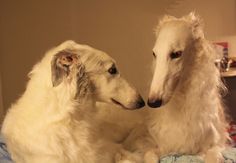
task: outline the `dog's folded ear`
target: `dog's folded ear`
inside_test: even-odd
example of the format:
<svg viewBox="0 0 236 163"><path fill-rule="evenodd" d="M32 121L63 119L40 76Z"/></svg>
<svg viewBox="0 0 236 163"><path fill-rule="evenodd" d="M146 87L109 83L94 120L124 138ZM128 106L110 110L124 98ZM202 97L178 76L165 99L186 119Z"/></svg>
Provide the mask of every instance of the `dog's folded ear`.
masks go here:
<svg viewBox="0 0 236 163"><path fill-rule="evenodd" d="M57 86L67 77L68 77L74 67L75 69L79 63L79 58L78 54L74 53L69 51L63 50L54 55L54 56L51 62L51 67L52 79L52 83L53 87Z"/></svg>

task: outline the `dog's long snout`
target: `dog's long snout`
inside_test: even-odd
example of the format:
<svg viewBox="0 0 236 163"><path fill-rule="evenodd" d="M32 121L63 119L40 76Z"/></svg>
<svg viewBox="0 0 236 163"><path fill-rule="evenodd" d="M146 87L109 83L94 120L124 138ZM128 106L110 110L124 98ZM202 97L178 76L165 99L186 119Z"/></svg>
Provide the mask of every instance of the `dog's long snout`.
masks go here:
<svg viewBox="0 0 236 163"><path fill-rule="evenodd" d="M151 108L156 108L161 106L162 104L162 100L160 99L150 99L149 97L148 102L148 106L153 107Z"/></svg>

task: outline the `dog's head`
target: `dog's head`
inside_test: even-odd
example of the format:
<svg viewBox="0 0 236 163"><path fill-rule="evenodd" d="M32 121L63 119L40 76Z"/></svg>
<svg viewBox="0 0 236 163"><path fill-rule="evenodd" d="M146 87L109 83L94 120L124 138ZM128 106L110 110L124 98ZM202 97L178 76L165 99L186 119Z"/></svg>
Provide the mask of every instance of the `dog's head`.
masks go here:
<svg viewBox="0 0 236 163"><path fill-rule="evenodd" d="M182 18L176 18L171 16L167 16L163 18L160 22L157 29L156 34L157 35L156 42L153 49L153 53L155 61L155 68L150 90L149 95L148 105L154 108L159 107L169 102L175 89L177 86L180 79L181 72L184 66L182 65L191 64L187 62L187 57L191 59L194 56L189 56L189 52L187 52L189 48L193 44L193 40L197 40L199 38L203 38L203 32L201 26L201 20L192 13L187 16Z"/></svg>
<svg viewBox="0 0 236 163"><path fill-rule="evenodd" d="M118 69L115 61L109 56L103 52L93 48L86 45L81 45L74 43L76 42L68 41L61 45L58 52L54 55L51 63L52 77L52 81L53 87L57 87L61 85L66 86L71 86L71 89L75 89L75 98L79 99L88 96L96 101L104 102L108 103L112 103L126 109L135 109L143 107L145 105L142 98L136 89L132 86L123 78L122 78Z"/></svg>

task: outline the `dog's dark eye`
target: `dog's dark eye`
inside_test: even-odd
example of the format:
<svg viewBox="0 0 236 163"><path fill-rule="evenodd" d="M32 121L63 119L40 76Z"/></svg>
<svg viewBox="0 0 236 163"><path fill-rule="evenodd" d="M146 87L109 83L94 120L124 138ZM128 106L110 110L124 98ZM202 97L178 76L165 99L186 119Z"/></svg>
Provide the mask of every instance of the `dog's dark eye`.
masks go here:
<svg viewBox="0 0 236 163"><path fill-rule="evenodd" d="M116 74L117 74L118 71L117 70L115 66L112 66L112 67L108 69L108 72L113 75Z"/></svg>
<svg viewBox="0 0 236 163"><path fill-rule="evenodd" d="M153 53L154 58L156 58L156 55L153 51L152 55Z"/></svg>
<svg viewBox="0 0 236 163"><path fill-rule="evenodd" d="M171 59L175 59L181 57L182 55L182 51L178 51L176 52L172 52L170 55Z"/></svg>

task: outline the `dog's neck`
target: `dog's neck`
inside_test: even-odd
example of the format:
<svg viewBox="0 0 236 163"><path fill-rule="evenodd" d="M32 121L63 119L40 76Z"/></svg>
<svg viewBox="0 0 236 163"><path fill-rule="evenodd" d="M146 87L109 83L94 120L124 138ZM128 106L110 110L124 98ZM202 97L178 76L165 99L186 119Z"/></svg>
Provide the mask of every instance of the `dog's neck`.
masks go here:
<svg viewBox="0 0 236 163"><path fill-rule="evenodd" d="M63 114L85 114L85 112L90 112L87 110L91 110L94 108L95 104L95 99L94 101L92 90L88 87L82 86L80 89L76 90L73 92L70 87L67 87L62 85L60 89L59 87L57 91L56 89L54 96L55 98L55 102L52 103L57 103L55 107L55 109L56 109Z"/></svg>
<svg viewBox="0 0 236 163"><path fill-rule="evenodd" d="M178 111L183 111L184 113L191 112L200 112L204 113L205 112L210 113L212 110L213 114L216 108L221 102L219 91L219 87L221 84L219 70L215 67L214 62L210 56L215 54L205 54L200 57L196 55L190 58L192 61L192 63L187 63L183 69L182 75L178 85L173 95L171 103L174 109L178 109ZM202 53L207 53L205 52L203 51Z"/></svg>
<svg viewBox="0 0 236 163"><path fill-rule="evenodd" d="M24 102L30 105L25 108L26 109L34 109L35 114L39 114L42 116L47 116L52 115L49 117L55 117L51 119L53 120L51 121L59 121L66 118L73 118L72 114L77 114L76 118L81 117L83 117L85 113L90 111L84 111L87 110L93 110L94 106L95 106L95 102L91 96L93 96L93 95L90 89L87 89L79 92L75 89L73 89L69 86L65 84L62 83L62 84L56 87L52 87L48 84L46 87L44 82L42 82L34 83L33 81L29 81L27 89L24 94L21 100L27 101L29 102ZM33 106L30 104L34 104L34 106Z"/></svg>

